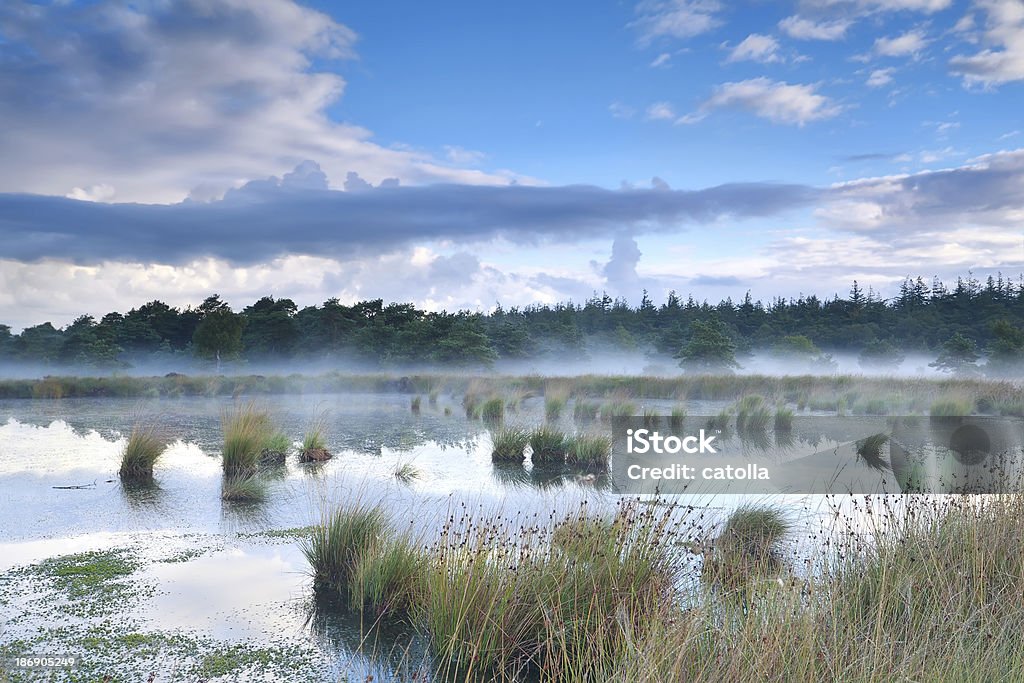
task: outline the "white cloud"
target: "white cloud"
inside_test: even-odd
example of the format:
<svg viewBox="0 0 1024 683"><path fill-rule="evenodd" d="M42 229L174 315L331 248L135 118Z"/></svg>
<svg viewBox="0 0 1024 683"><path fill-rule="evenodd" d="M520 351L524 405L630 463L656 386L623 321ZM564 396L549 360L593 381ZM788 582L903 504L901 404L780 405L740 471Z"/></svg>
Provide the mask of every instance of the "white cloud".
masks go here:
<svg viewBox="0 0 1024 683"><path fill-rule="evenodd" d="M914 29L899 35L890 37L882 37L875 40L873 50L876 55L888 57L917 56L929 42L922 30Z"/></svg>
<svg viewBox="0 0 1024 683"><path fill-rule="evenodd" d="M650 105L646 111L646 118L649 120L674 120L677 116L671 105L666 102L658 102Z"/></svg>
<svg viewBox="0 0 1024 683"><path fill-rule="evenodd" d="M445 157L452 163L461 166L477 166L488 156L483 152L452 145L444 145Z"/></svg>
<svg viewBox="0 0 1024 683"><path fill-rule="evenodd" d="M845 19L830 21L815 22L797 15L793 15L779 22L779 28L790 37L801 40L813 40L832 41L844 39L846 32L853 22Z"/></svg>
<svg viewBox="0 0 1024 683"><path fill-rule="evenodd" d="M780 61L778 53L779 45L778 41L771 36L754 33L749 35L732 49L727 59L728 62L747 61L754 61L765 63Z"/></svg>
<svg viewBox="0 0 1024 683"><path fill-rule="evenodd" d="M694 123L704 118L712 110L723 108L734 108L749 111L760 117L776 123L793 124L801 126L813 121L835 117L842 109L826 96L816 93L814 85L785 83L760 77L738 82L729 82L717 86L711 97L703 103L697 112L682 117L676 121L683 124Z"/></svg>
<svg viewBox="0 0 1024 683"><path fill-rule="evenodd" d="M616 101L609 105L608 109L613 118L622 119L628 119L633 117L636 113L635 109L620 102Z"/></svg>
<svg viewBox="0 0 1024 683"><path fill-rule="evenodd" d="M892 75L896 69L892 68L884 68L873 70L866 81L866 85L873 88L882 87L890 84L893 80Z"/></svg>
<svg viewBox="0 0 1024 683"><path fill-rule="evenodd" d="M374 183L391 176L407 182L505 183L507 177L454 167L423 152L387 148L373 142L369 130L333 120L327 112L344 94L347 82L334 70L355 56L356 33L327 15L289 0L170 0L141 3L29 3L24 0L6 0L0 4L0 42L5 52L18 55L17 67L6 61L0 87L0 186L8 191L106 198L84 188L113 186L119 201L175 202L195 188L208 199L247 179L281 173L307 158L317 158L334 179L353 169Z"/></svg>
<svg viewBox="0 0 1024 683"><path fill-rule="evenodd" d="M661 53L650 63L650 67L655 68L669 65L672 55L669 53Z"/></svg>
<svg viewBox="0 0 1024 683"><path fill-rule="evenodd" d="M644 0L637 5L636 12L639 16L630 25L639 31L641 44L648 44L660 38L687 39L708 32L722 23L717 15L721 8L720 3L715 0Z"/></svg>
<svg viewBox="0 0 1024 683"><path fill-rule="evenodd" d="M979 0L977 5L986 12L986 26L983 39L991 46L972 55L958 55L950 60L951 71L963 77L965 84L991 87L1010 82L1024 80L1024 0Z"/></svg>
<svg viewBox="0 0 1024 683"><path fill-rule="evenodd" d="M84 188L76 187L64 196L69 198L83 201L106 202L112 201L116 195L116 190L113 186L106 184L100 184Z"/></svg>

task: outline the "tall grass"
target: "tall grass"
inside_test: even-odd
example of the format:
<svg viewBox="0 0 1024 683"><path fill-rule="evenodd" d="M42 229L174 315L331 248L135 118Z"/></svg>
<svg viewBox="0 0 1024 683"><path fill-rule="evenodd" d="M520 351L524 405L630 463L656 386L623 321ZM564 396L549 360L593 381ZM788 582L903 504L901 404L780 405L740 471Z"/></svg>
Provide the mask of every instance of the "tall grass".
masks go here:
<svg viewBox="0 0 1024 683"><path fill-rule="evenodd" d="M330 511L319 524L314 526L311 534L302 541L301 548L311 568L315 587L322 589L332 588L337 590L346 591L360 561L379 546L390 527L384 509L378 505L369 505L359 502Z"/></svg>
<svg viewBox="0 0 1024 683"><path fill-rule="evenodd" d="M771 421L771 413L763 396L757 395L744 396L736 405L736 427L738 432L751 434L766 431Z"/></svg>
<svg viewBox="0 0 1024 683"><path fill-rule="evenodd" d="M545 395L545 413L546 419L554 421L560 418L567 404L568 398L567 392L561 388L548 390Z"/></svg>
<svg viewBox="0 0 1024 683"><path fill-rule="evenodd" d="M421 411L422 397L418 395L411 398L410 403L410 409L413 414L419 414Z"/></svg>
<svg viewBox="0 0 1024 683"><path fill-rule="evenodd" d="M532 453L531 457L533 464L564 464L566 454L569 444L569 439L565 433L548 425L544 425L532 431L529 437L529 443Z"/></svg>
<svg viewBox="0 0 1024 683"><path fill-rule="evenodd" d="M415 466L408 462L406 462L397 464L393 471L394 477L400 482L404 484L410 484L420 477L420 472Z"/></svg>
<svg viewBox="0 0 1024 683"><path fill-rule="evenodd" d="M594 402L578 399L574 400L573 415L574 420L581 422L593 421L597 418L600 406Z"/></svg>
<svg viewBox="0 0 1024 683"><path fill-rule="evenodd" d="M222 500L234 502L259 502L265 500L267 493L266 481L258 472L237 472L232 474L225 474L222 481L221 496Z"/></svg>
<svg viewBox="0 0 1024 683"><path fill-rule="evenodd" d="M974 414L974 402L968 399L961 397L946 397L935 401L930 405L929 415L933 417L942 418L950 418L968 416Z"/></svg>
<svg viewBox="0 0 1024 683"><path fill-rule="evenodd" d="M224 443L222 451L222 463L225 474L229 476L249 474L255 471L259 464L261 452L273 433L269 416L266 411L251 403L236 405L234 409L225 412L222 416L222 429L224 437Z"/></svg>
<svg viewBox="0 0 1024 683"><path fill-rule="evenodd" d="M520 427L514 426L505 426L491 431L492 451L492 462L519 463L525 461L525 449L530 440L530 432Z"/></svg>
<svg viewBox="0 0 1024 683"><path fill-rule="evenodd" d="M703 568L703 579L731 588L745 586L749 581L777 571L782 567L782 543L791 529L791 524L780 509L766 505L746 504L739 507L730 514L719 537L714 541L711 553L706 553Z"/></svg>
<svg viewBox="0 0 1024 683"><path fill-rule="evenodd" d="M687 413L684 407L680 406L674 406L671 410L669 418L669 425L671 429L677 431L682 429L685 423Z"/></svg>
<svg viewBox="0 0 1024 683"><path fill-rule="evenodd" d="M504 419L505 403L504 398L498 397L493 397L483 402L480 411L481 418L486 422L493 424L501 423Z"/></svg>
<svg viewBox="0 0 1024 683"><path fill-rule="evenodd" d="M612 448L612 439L604 435L579 434L570 438L565 457L566 464L597 470L607 469Z"/></svg>
<svg viewBox="0 0 1024 683"><path fill-rule="evenodd" d="M133 427L121 454L121 463L119 471L119 475L122 480L128 482L142 482L151 480L153 475L153 467L167 447L166 439L161 435L159 427L154 424L146 424L136 423Z"/></svg>
<svg viewBox="0 0 1024 683"><path fill-rule="evenodd" d="M783 407L778 407L775 412L774 429L777 432L787 432L792 430L794 419L794 412L790 409Z"/></svg>
<svg viewBox="0 0 1024 683"><path fill-rule="evenodd" d="M352 607L359 610L368 610L380 615L403 615L421 600L427 560L410 538L387 538L379 544L366 547L359 555L348 579L346 590Z"/></svg>

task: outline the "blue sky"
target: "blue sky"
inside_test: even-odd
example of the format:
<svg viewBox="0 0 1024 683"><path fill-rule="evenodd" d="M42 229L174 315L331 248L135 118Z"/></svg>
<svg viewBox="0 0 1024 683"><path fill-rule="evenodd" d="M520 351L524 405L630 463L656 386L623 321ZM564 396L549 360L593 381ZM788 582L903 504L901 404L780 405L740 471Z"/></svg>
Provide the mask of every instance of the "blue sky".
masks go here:
<svg viewBox="0 0 1024 683"><path fill-rule="evenodd" d="M0 196L0 313L15 328L48 320L64 325L82 311L97 315L159 298L182 307L216 291L238 307L268 293L313 305L329 297L408 300L430 308L476 308L582 298L602 289L635 301L645 287L659 300L671 289L707 299L844 293L854 278L888 295L905 275L1020 274L1024 258L1024 0L810 0L734 3L699 0L620 2L297 3L290 0L206 0L51 2L9 1L0 8Z"/></svg>

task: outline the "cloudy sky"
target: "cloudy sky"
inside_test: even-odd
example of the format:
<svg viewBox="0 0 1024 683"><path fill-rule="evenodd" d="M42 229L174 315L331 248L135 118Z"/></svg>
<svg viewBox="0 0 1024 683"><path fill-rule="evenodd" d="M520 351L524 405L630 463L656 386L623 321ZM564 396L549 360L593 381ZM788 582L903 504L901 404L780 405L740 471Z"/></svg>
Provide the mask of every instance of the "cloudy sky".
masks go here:
<svg viewBox="0 0 1024 683"><path fill-rule="evenodd" d="M1024 0L799 0L793 2L669 0L603 2L294 2L290 0L4 0L0 5L0 321L17 328L49 320L60 327L79 314L129 309L154 298L182 307L217 291L238 309L265 294L291 297L301 305L382 297L448 310L585 299L596 290L637 301L645 287L658 302L671 289L703 299L844 294L854 278L888 296L903 277L1024 272Z"/></svg>

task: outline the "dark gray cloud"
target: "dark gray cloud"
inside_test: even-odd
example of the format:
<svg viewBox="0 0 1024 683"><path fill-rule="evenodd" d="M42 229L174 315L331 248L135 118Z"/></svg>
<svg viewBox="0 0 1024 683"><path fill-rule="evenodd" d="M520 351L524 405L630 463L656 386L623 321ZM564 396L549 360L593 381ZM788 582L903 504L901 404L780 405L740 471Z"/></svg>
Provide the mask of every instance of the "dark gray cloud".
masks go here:
<svg viewBox="0 0 1024 683"><path fill-rule="evenodd" d="M630 230L638 232L679 229L688 224L707 223L725 217L771 216L813 203L821 192L805 186L758 183L729 184L695 191L656 189L610 190L584 185L558 187L439 185L404 187L386 181L376 188L353 174L345 183L361 190L345 192L322 189L326 180L316 165L306 161L283 179L257 180L227 194L222 200L205 203L189 201L171 205L103 204L49 196L0 193L0 252L6 258L27 262L52 257L86 264L107 260L180 263L211 255L240 265L261 262L287 253L339 257L386 251L418 240L483 240L501 237L517 243L588 238Z"/></svg>

